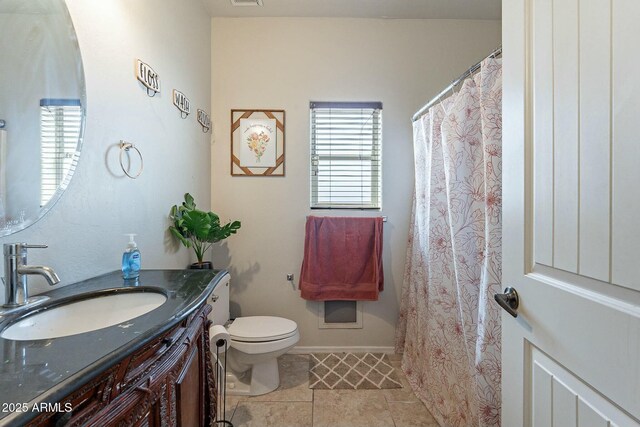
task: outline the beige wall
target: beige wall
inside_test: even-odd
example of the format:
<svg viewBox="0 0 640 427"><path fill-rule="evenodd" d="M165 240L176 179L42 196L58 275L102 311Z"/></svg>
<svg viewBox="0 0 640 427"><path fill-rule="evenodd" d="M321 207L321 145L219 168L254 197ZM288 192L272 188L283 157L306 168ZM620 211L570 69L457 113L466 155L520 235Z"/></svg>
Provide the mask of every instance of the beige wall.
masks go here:
<svg viewBox="0 0 640 427"><path fill-rule="evenodd" d="M63 285L120 268L121 256L128 240L122 233L138 233L137 241L141 251L143 268L183 268L191 261L187 249L176 251L165 235L170 205L181 201L184 192L191 191L203 207L208 207L210 198L210 135L202 133L193 114L183 121L171 101L171 88L178 88L190 97L193 108L210 109L210 20L201 0L113 0L101 2L67 0L83 57L87 91L87 117L84 144L76 174L56 206L40 221L22 232L0 239L0 243L20 241L49 244L49 249L31 251L30 262L51 265L60 276ZM144 156L144 173L136 180L127 179L119 168L117 145L121 138L136 143ZM163 94L149 98L134 77L134 62L137 57L150 64L161 74ZM30 277L30 289L37 292L51 289L38 277Z"/></svg>
<svg viewBox="0 0 640 427"><path fill-rule="evenodd" d="M482 58L500 44L500 21L339 19L328 18L213 18L212 23L212 106L215 142L212 148L212 206L223 218L242 220L240 233L215 249L214 261L218 267L229 267L232 274L232 315L278 315L296 320L301 330L300 346L392 346L401 289L413 186L413 159L411 117L416 110L470 65ZM284 276L291 271L298 279L302 257L305 217L311 213L309 205L309 100L320 101L383 101L383 215L389 216L384 231L385 289L378 302L364 302L364 330L318 330L317 303L304 301ZM282 178L231 177L229 170L229 122L231 108L286 109L286 176ZM314 211L313 214L368 215L372 212L346 211Z"/></svg>

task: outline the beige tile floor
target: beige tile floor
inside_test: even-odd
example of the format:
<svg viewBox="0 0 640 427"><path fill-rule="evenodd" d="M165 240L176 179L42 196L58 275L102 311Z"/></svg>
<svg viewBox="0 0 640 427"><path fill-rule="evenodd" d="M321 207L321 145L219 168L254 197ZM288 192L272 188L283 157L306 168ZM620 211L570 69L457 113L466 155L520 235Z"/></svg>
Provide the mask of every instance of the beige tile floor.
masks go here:
<svg viewBox="0 0 640 427"><path fill-rule="evenodd" d="M438 425L424 405L416 398L399 366L398 357L391 356L391 360L402 381L403 388L382 390L309 390L308 371L309 360L307 355L284 355L279 360L281 383L277 390L266 395L254 397L227 396L227 409L226 418L232 422L235 427L437 427Z"/></svg>

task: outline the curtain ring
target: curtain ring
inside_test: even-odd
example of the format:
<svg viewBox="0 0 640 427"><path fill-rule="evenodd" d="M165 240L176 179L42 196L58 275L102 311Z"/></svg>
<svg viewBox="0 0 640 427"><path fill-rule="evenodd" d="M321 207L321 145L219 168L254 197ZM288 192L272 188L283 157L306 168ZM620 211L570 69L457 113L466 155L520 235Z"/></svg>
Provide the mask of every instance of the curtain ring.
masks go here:
<svg viewBox="0 0 640 427"><path fill-rule="evenodd" d="M154 97L158 92L152 89L148 88L146 88L147 94L150 97Z"/></svg>
<svg viewBox="0 0 640 427"><path fill-rule="evenodd" d="M186 119L188 117L189 113L187 112L185 112L181 110L180 113L181 113L181 117L182 119Z"/></svg>
<svg viewBox="0 0 640 427"><path fill-rule="evenodd" d="M119 159L120 165L123 171L126 175L132 179L136 179L142 174L144 166L143 157L140 151L134 144L121 140L120 143L120 150ZM123 161L123 153L131 151L129 150L132 149L136 151L140 157L141 163L139 171L134 175L130 174L128 170L125 167Z"/></svg>

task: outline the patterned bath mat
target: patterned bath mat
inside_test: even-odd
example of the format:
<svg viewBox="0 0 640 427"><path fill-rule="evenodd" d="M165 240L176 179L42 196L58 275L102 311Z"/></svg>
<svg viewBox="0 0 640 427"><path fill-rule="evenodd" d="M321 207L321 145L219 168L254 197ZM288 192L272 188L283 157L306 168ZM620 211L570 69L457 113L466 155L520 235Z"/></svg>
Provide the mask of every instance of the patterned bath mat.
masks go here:
<svg viewBox="0 0 640 427"><path fill-rule="evenodd" d="M383 353L312 353L310 357L309 380L309 388L316 389L386 389L401 388L402 386L397 373L391 364L387 355Z"/></svg>

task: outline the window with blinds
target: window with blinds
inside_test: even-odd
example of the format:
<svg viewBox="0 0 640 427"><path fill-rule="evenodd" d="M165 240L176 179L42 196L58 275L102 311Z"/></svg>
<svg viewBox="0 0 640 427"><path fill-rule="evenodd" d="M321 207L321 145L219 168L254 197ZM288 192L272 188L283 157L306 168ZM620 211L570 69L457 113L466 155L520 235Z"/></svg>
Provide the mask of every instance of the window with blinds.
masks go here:
<svg viewBox="0 0 640 427"><path fill-rule="evenodd" d="M74 159L77 155L78 145L82 123L82 110L80 100L74 99L42 99L40 102L41 120L41 192L40 203L42 207L52 198L59 186L65 183L65 179L72 167L75 167Z"/></svg>
<svg viewBox="0 0 640 427"><path fill-rule="evenodd" d="M342 208L347 209L381 209L381 138L382 102L310 102L311 152L311 208L320 209Z"/></svg>

